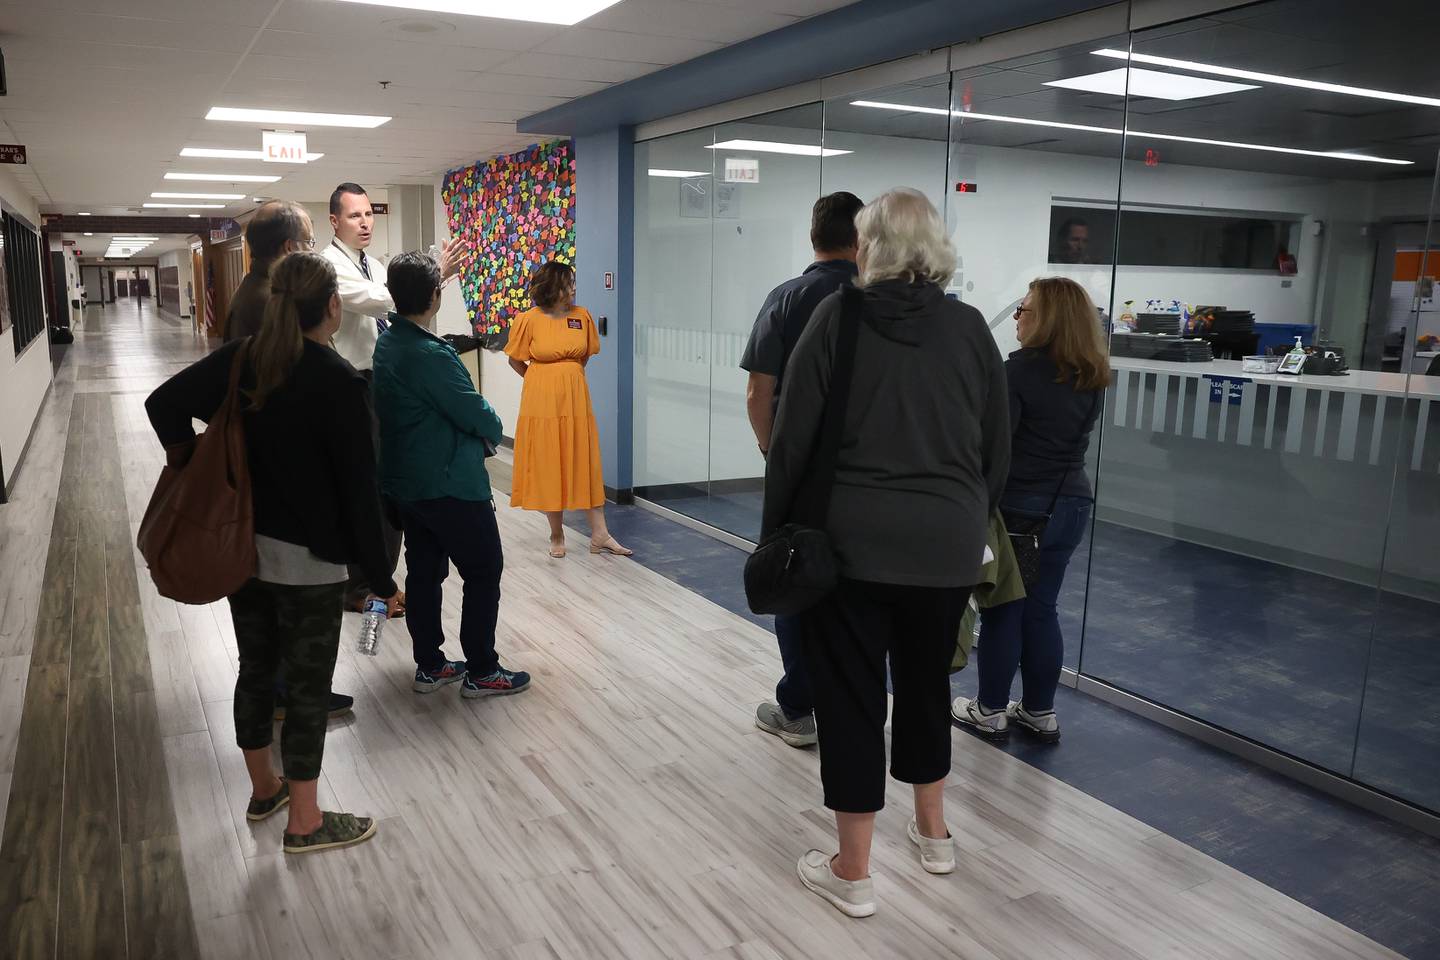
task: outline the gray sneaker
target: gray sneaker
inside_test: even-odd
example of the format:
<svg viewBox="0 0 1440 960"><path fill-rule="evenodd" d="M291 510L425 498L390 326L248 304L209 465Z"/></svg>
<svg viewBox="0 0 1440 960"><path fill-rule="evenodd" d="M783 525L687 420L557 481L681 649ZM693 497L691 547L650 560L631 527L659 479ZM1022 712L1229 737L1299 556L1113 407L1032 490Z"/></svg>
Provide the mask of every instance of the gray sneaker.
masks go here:
<svg viewBox="0 0 1440 960"><path fill-rule="evenodd" d="M815 745L818 740L816 724L813 715L807 715L796 720L789 720L778 703L766 701L757 708L755 724L758 728L779 738L792 747L800 748Z"/></svg>
<svg viewBox="0 0 1440 960"><path fill-rule="evenodd" d="M847 881L836 876L833 872L830 855L813 848L800 858L797 865L798 875L803 885L846 915L853 918L871 917L876 911L872 878L867 878L857 881Z"/></svg>
<svg viewBox="0 0 1440 960"><path fill-rule="evenodd" d="M1000 741L1007 740L1009 736L1010 715L1005 711L987 711L979 703L978 698L969 699L957 698L952 702L951 713L953 719L980 738L990 741Z"/></svg>
<svg viewBox="0 0 1440 960"><path fill-rule="evenodd" d="M1032 713L1025 708L1023 702L1013 702L1008 706L1007 717L1010 722L1044 743L1057 743L1060 738L1060 727L1054 709L1041 713Z"/></svg>

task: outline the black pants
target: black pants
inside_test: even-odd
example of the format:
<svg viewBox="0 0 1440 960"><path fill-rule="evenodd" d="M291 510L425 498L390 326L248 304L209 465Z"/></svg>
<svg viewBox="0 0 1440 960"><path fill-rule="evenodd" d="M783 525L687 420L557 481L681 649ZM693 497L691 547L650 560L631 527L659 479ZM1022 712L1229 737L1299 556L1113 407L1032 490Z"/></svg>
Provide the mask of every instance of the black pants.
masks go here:
<svg viewBox="0 0 1440 960"><path fill-rule="evenodd" d="M493 501L469 501L447 498L401 503L400 508L406 529L407 597L407 621L417 667L431 672L445 663L441 617L442 588L453 560L464 582L460 641L471 677L486 677L499 667L495 647L503 556Z"/></svg>
<svg viewBox="0 0 1440 960"><path fill-rule="evenodd" d="M287 684L287 709L280 739L284 774L289 780L317 780L322 763L332 679L336 662L342 617L342 585L302 586L279 585L253 579L228 599L240 655L234 702L236 743L243 750L261 749L271 744L275 709L275 679L281 669Z"/></svg>
<svg viewBox="0 0 1440 960"><path fill-rule="evenodd" d="M390 575L395 572L401 553L403 536L401 518L396 505L388 501L383 501L385 521L383 528ZM358 566L347 566L348 578L345 588L345 601L349 606L364 601L370 592L369 580ZM375 451L379 451L379 428L378 419L372 412L370 424ZM359 371L368 384L373 384L373 370Z"/></svg>
<svg viewBox="0 0 1440 960"><path fill-rule="evenodd" d="M883 809L885 791L886 653L894 691L891 774L902 783L923 784L939 781L950 772L951 738L949 670L970 588L931 588L844 581L828 599L805 613L805 653L814 699L826 807L839 812L868 813Z"/></svg>

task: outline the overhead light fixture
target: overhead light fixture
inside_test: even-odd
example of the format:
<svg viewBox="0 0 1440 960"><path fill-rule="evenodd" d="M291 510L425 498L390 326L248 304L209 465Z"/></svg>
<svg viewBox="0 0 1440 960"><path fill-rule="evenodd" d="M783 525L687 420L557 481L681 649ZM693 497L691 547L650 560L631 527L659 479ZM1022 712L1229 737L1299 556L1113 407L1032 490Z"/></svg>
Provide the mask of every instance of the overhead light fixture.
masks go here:
<svg viewBox="0 0 1440 960"><path fill-rule="evenodd" d="M711 171L694 171L684 170L652 168L648 170L648 175L652 177L671 178L691 178L711 175Z"/></svg>
<svg viewBox="0 0 1440 960"><path fill-rule="evenodd" d="M971 111L955 111L938 108L870 101L853 101L852 106L951 116L973 120L990 121L1065 130L1137 137L1284 154L1392 165L1412 165L1414 161L1339 151L1320 151L1253 143L1184 136L1027 118L988 114Z"/></svg>
<svg viewBox="0 0 1440 960"><path fill-rule="evenodd" d="M570 26L590 17L596 13L616 4L620 0L548 0L544 3L518 4L510 0L345 0L347 2L412 10Z"/></svg>
<svg viewBox="0 0 1440 960"><path fill-rule="evenodd" d="M147 202L142 205L146 208L193 209L223 209L226 204L216 203L181 203L159 202Z"/></svg>
<svg viewBox="0 0 1440 960"><path fill-rule="evenodd" d="M849 154L854 151L831 148L826 148L816 145L741 139L735 139L711 145L706 145L705 149L716 150L741 150L802 156L827 157Z"/></svg>
<svg viewBox="0 0 1440 960"><path fill-rule="evenodd" d="M223 107L212 107L204 119L208 120L301 126L317 126L374 128L388 122L392 117L387 116L343 114Z"/></svg>
<svg viewBox="0 0 1440 960"><path fill-rule="evenodd" d="M281 179L279 175L223 174L189 173L168 172L164 176L165 180L220 182L249 183L273 183Z"/></svg>
<svg viewBox="0 0 1440 960"><path fill-rule="evenodd" d="M89 212L80 212L76 215L81 216L90 216L93 215Z"/></svg>
<svg viewBox="0 0 1440 960"><path fill-rule="evenodd" d="M188 218L199 218L203 215L195 213L186 214Z"/></svg>
<svg viewBox="0 0 1440 960"><path fill-rule="evenodd" d="M89 236L95 235L91 232L85 232L83 235L88 237Z"/></svg>
<svg viewBox="0 0 1440 960"><path fill-rule="evenodd" d="M162 192L152 192L151 199L181 199L204 200L243 200L246 194L209 193Z"/></svg>
<svg viewBox="0 0 1440 960"><path fill-rule="evenodd" d="M1136 53L1108 48L1092 51L1093 55L1214 75L1254 81L1263 84L1281 85L1347 95L1427 106L1440 106L1440 98L1429 97L1358 87L1240 69L1179 59Z"/></svg>
<svg viewBox="0 0 1440 960"><path fill-rule="evenodd" d="M186 147L180 153L180 157L196 158L230 159L264 161L265 157L264 152L260 150ZM310 153L306 152L305 163L317 161L326 155L322 153Z"/></svg>
<svg viewBox="0 0 1440 960"><path fill-rule="evenodd" d="M1126 95L1175 101L1195 99L1255 89L1259 89L1258 85L1236 83L1135 68L1123 68L1047 82L1048 86L1119 96Z"/></svg>

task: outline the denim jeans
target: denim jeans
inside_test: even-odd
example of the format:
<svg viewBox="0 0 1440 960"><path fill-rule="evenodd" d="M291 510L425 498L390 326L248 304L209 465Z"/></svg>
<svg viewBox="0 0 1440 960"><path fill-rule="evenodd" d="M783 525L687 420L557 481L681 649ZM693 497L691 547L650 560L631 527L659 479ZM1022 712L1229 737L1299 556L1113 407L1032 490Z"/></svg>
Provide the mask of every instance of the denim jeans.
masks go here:
<svg viewBox="0 0 1440 960"><path fill-rule="evenodd" d="M441 617L442 588L452 560L464 581L460 635L467 670L473 678L488 676L498 668L495 640L503 565L502 549L493 501L467 501L445 498L405 502L399 504L406 531L407 599L406 619L417 667L431 672L445 663Z"/></svg>
<svg viewBox="0 0 1440 960"><path fill-rule="evenodd" d="M809 677L804 660L804 622L802 616L775 616L775 630L784 669L784 674L776 687L776 700L788 720L796 720L814 713L814 704Z"/></svg>
<svg viewBox="0 0 1440 960"><path fill-rule="evenodd" d="M1025 599L981 610L981 632L976 656L979 679L979 701L986 709L999 710L1008 706L1012 682L1018 667L1022 675L1022 700L1027 710L1038 712L1052 710L1063 659L1063 642L1056 605L1070 559L1086 534L1092 512L1091 500L1064 496L1058 498L1040 544L1040 564L1035 583L1029 587ZM1001 509L1042 515L1049 509L1052 496L1029 494L1007 494L1002 498Z"/></svg>

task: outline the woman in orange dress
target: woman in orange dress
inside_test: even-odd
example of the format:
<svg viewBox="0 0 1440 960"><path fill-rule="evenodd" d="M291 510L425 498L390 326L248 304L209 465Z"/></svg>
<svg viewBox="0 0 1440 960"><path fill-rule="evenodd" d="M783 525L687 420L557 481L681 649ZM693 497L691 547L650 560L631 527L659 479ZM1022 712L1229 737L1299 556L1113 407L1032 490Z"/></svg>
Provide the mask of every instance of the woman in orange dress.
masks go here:
<svg viewBox="0 0 1440 960"><path fill-rule="evenodd" d="M553 260L538 267L528 284L534 307L513 320L506 350L511 367L524 379L519 415L516 425L512 506L546 513L550 529L550 556L559 559L566 553L562 521L564 510L586 510L590 521L591 553L629 556L633 553L619 544L607 529L603 507L605 501L597 427L584 372L588 359L600 351L599 337L589 311L574 304L575 275L572 267Z"/></svg>

